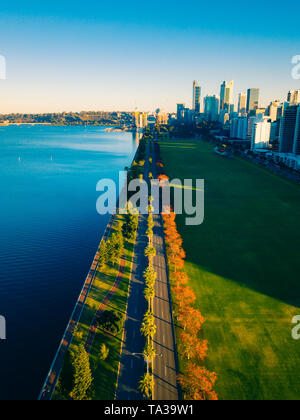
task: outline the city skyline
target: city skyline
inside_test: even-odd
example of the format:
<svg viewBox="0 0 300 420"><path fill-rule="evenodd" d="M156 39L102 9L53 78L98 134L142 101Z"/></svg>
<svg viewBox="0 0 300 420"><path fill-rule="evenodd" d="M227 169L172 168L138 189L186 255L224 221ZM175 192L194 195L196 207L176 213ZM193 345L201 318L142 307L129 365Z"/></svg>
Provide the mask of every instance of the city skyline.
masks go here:
<svg viewBox="0 0 300 420"><path fill-rule="evenodd" d="M155 13L155 7L148 9L134 2L129 9L118 1L115 8L94 3L91 9L82 9L75 1L70 8L68 2L63 5L55 1L50 4L42 5L32 0L24 4L3 5L0 17L1 54L7 58L7 81L0 80L1 101L0 113L20 112L32 113L91 110L118 110L131 111L136 108L148 111L155 110L158 106L167 112L175 112L178 101L191 106L190 81L197 80L202 89L202 96L219 94L219 87L223 80L235 80L234 102L237 107L239 93L253 87L261 88L261 104L265 106L276 99L285 100L287 91L299 88L299 81L293 79L291 73L293 66L291 58L299 54L299 36L295 27L289 24L288 11L268 9L269 19L255 12L255 2L250 13L251 25L246 25L242 17L245 12L245 6L238 8L232 4L231 24L227 28L223 18L228 6L218 2L214 6L193 4L194 12L192 16L185 10L180 13L173 3L167 1L160 9L160 14ZM299 4L294 1L294 8L299 10ZM275 27L281 28L274 35Z"/></svg>

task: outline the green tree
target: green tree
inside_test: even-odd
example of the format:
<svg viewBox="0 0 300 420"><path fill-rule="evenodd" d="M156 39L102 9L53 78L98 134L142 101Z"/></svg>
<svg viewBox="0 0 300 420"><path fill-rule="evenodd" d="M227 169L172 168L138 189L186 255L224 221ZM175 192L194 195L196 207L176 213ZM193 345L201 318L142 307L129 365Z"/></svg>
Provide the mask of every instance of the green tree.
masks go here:
<svg viewBox="0 0 300 420"><path fill-rule="evenodd" d="M133 240L135 236L136 231L138 226L138 215L136 214L127 213L124 217L125 218L125 222L123 225L123 234L126 239Z"/></svg>
<svg viewBox="0 0 300 420"><path fill-rule="evenodd" d="M157 274L154 269L150 266L144 271L144 272L143 276L145 280L146 286L149 287L154 287L156 282Z"/></svg>
<svg viewBox="0 0 300 420"><path fill-rule="evenodd" d="M151 311L153 304L153 300L155 296L155 289L152 287L146 287L144 291L144 296L147 301L148 301L149 308Z"/></svg>
<svg viewBox="0 0 300 420"><path fill-rule="evenodd" d="M145 361L147 364L147 373L149 373L149 367L150 361L154 359L156 355L155 349L154 348L152 344L152 343L145 345L144 353L143 351Z"/></svg>
<svg viewBox="0 0 300 420"><path fill-rule="evenodd" d="M155 257L156 253L156 252L155 248L151 245L148 245L146 249L145 250L145 255L150 261L151 262L153 257Z"/></svg>
<svg viewBox="0 0 300 420"><path fill-rule="evenodd" d="M108 241L107 246L109 260L114 264L118 263L124 251L124 242L123 235L118 232L113 234L110 240Z"/></svg>
<svg viewBox="0 0 300 420"><path fill-rule="evenodd" d="M79 352L75 357L73 363L74 373L73 388L70 395L73 400L84 400L91 385L93 380L91 371L90 364L89 356L84 347L82 343L79 348Z"/></svg>
<svg viewBox="0 0 300 420"><path fill-rule="evenodd" d="M141 331L142 335L143 335L148 339L148 343L152 340L156 333L157 329L157 327L153 324L143 322L142 324Z"/></svg>
<svg viewBox="0 0 300 420"><path fill-rule="evenodd" d="M109 354L109 348L103 343L102 342L100 349L100 360L106 361L105 360L108 358Z"/></svg>
<svg viewBox="0 0 300 420"><path fill-rule="evenodd" d="M139 384L139 388L142 393L144 397L150 399L152 396L152 391L154 383L153 376L152 374L146 373L140 381Z"/></svg>

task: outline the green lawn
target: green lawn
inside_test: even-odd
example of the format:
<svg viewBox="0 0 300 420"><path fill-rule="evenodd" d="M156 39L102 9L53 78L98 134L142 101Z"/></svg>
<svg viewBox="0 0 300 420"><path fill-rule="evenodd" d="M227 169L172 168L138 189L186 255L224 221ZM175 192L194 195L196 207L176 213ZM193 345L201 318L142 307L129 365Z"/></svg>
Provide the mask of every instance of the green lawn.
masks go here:
<svg viewBox="0 0 300 420"><path fill-rule="evenodd" d="M161 152L167 173L171 178L205 178L205 222L200 226L185 226L183 215L177 217L178 228L182 235L187 256L186 270L191 278L191 285L197 296L197 305L206 318L203 334L210 344L206 366L217 373L219 377L216 389L221 399L300 399L300 342L291 339L292 317L300 312L300 260L299 256L300 234L300 187L289 182L253 164L238 158L228 160L213 153L213 147L206 142L190 140L160 140Z"/></svg>
<svg viewBox="0 0 300 420"><path fill-rule="evenodd" d="M93 392L92 399L99 400L109 400L114 399L120 357L122 334L122 330L115 338L99 330L98 331L94 341L90 356L91 365L93 376ZM104 269L97 273L90 291L74 338L70 348L70 352L75 353L81 343L85 342L91 324L95 314L98 309L100 304L115 282L118 272L118 266L107 265ZM123 313L125 321L125 314L132 260L133 256L134 241L125 241L125 252L124 254L126 259L124 275L119 287L108 304L107 309L114 310ZM60 383L67 384L66 388L70 391L72 383L72 371L70 353L65 358L63 371L60 379ZM100 347L103 342L109 348L110 352L107 360L101 361L99 358ZM118 216L116 220L122 220L122 216ZM53 398L58 399L58 391ZM111 233L115 232L113 228Z"/></svg>

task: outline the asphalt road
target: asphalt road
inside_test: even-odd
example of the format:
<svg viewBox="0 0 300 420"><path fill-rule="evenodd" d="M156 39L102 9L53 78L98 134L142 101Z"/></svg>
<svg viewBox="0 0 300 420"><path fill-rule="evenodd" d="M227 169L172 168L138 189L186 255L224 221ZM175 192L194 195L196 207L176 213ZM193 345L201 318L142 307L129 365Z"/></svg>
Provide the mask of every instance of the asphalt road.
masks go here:
<svg viewBox="0 0 300 420"><path fill-rule="evenodd" d="M116 394L116 400L141 400L142 396L138 388L139 382L144 374L145 366L145 362L142 354L145 346L145 340L140 331L144 315L147 310L147 304L143 294L145 287L145 282L143 278L143 273L147 267L148 261L144 254L145 249L148 244L148 239L146 233L148 227L146 215L140 215L134 250L133 263L130 281L123 341L122 346L120 360L120 366ZM149 145L147 145L147 158L145 164L144 179L148 179L149 171ZM136 356L132 353L140 353Z"/></svg>
<svg viewBox="0 0 300 420"><path fill-rule="evenodd" d="M123 347L121 352L120 369L116 394L116 400L139 400L143 398L138 390L138 384L145 370L145 363L142 356L133 356L133 353L142 353L145 345L145 340L141 335L140 330L143 317L147 309L147 305L143 295L145 286L143 274L148 262L144 255L144 251L149 242L146 235L147 225L147 217L140 215L139 224L134 252L134 259L129 292ZM157 326L157 332L154 338L154 345L157 356L154 361L153 369L154 379L154 400L179 400L177 383L175 345L173 330L167 268L164 244L164 235L162 225L162 219L160 215L154 215L154 232L153 243L157 252L154 262L154 267L158 275L156 283L156 295L154 301L154 308L155 322ZM145 167L145 179L148 175L149 168ZM149 145L146 153L149 158ZM154 153L151 158L155 158ZM155 169L152 174L155 175Z"/></svg>
<svg viewBox="0 0 300 420"><path fill-rule="evenodd" d="M123 343L120 361L120 368L116 393L116 400L141 400L142 396L138 389L138 385L140 380L143 375L145 367L145 363L142 355L133 356L133 353L143 353L145 345L145 341L140 332L142 321L147 308L147 304L144 298L143 294L145 287L143 276L143 272L147 265L147 260L144 255L144 251L148 241L146 234L147 224L147 217L140 215L139 224L134 252L133 262L128 299L127 310Z"/></svg>
<svg viewBox="0 0 300 420"><path fill-rule="evenodd" d="M157 356L154 360L153 370L154 378L154 387L153 400L179 400L178 392L175 347L175 342L172 322L170 297L164 245L164 236L162 224L162 217L159 215L154 215L154 221L155 225L153 242L156 249L157 254L154 260L154 268L157 273L157 279L155 289L154 309L155 323L157 327L157 331L154 340L154 346Z"/></svg>
<svg viewBox="0 0 300 420"><path fill-rule="evenodd" d="M155 289L154 310L155 321L157 328L157 332L154 338L154 346L157 356L154 360L153 370L154 378L154 387L153 400L178 400L179 396L177 379L176 352L175 336L172 312L172 307L167 266L167 261L164 240L163 221L161 215L154 215L154 230L153 243L156 250L156 255L153 262L155 271L157 272L157 279ZM153 167L152 171L154 178L157 178L156 163L156 158L154 146L152 151Z"/></svg>

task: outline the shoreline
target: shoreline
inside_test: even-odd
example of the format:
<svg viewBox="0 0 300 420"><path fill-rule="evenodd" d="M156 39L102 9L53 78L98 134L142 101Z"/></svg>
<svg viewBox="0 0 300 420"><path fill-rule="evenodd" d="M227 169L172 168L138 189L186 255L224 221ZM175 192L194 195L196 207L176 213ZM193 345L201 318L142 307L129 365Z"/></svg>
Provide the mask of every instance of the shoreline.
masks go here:
<svg viewBox="0 0 300 420"><path fill-rule="evenodd" d="M81 318L82 313L96 274L99 262L99 250L102 240L107 240L117 213L111 215L99 242L92 264L83 284L82 288L66 327L65 331L51 365L38 397L38 400L51 400L52 398L63 366L65 355L70 347L74 337L74 332ZM139 147L138 145L132 161L134 162L138 153ZM120 196L117 201L117 208L118 210ZM58 364L57 371L55 371L55 365ZM124 185L121 192L121 195L124 187Z"/></svg>

